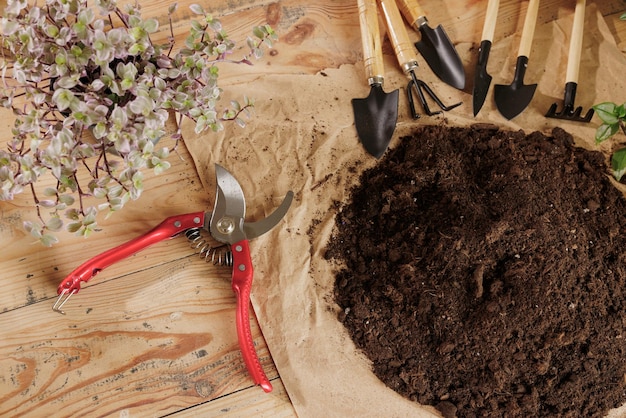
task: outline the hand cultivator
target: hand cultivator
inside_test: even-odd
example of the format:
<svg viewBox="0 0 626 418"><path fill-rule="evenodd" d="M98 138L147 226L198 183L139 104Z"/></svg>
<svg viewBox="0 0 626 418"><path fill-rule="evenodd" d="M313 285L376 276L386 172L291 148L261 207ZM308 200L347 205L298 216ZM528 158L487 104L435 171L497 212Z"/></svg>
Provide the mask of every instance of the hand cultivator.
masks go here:
<svg viewBox="0 0 626 418"><path fill-rule="evenodd" d="M441 113L441 111L431 111L426 99L424 92L430 96L443 111L448 111L462 104L460 102L450 106L446 106L426 83L422 80L418 79L415 72L418 66L417 61L417 55L405 29L401 14L394 0L378 0L378 3L385 19L388 32L400 65L403 70L411 79L407 86L407 92L409 103L413 118L419 118L413 95L413 89L417 94L420 102L426 114L430 116Z"/></svg>

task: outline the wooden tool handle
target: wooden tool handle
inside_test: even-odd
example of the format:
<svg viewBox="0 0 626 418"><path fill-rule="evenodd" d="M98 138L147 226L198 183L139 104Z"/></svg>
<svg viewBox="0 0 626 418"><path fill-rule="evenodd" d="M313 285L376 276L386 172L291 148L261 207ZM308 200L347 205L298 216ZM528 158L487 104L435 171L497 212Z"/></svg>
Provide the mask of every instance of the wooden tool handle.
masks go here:
<svg viewBox="0 0 626 418"><path fill-rule="evenodd" d="M481 40L482 41L486 40L492 42L494 36L497 18L500 0L489 0L487 7Z"/></svg>
<svg viewBox="0 0 626 418"><path fill-rule="evenodd" d="M416 0L398 0L397 5L405 19L413 26L419 29L417 22L420 17L425 17L425 13Z"/></svg>
<svg viewBox="0 0 626 418"><path fill-rule="evenodd" d="M577 0L576 3L570 42L566 76L566 82L572 82L577 83L579 76L579 69L583 40L585 13L586 0Z"/></svg>
<svg viewBox="0 0 626 418"><path fill-rule="evenodd" d="M411 42L405 27L405 25L395 0L378 0L378 3L385 19L388 34L393 46L397 58L400 65L406 73L417 66L417 55L415 47Z"/></svg>
<svg viewBox="0 0 626 418"><path fill-rule="evenodd" d="M370 85L377 82L381 83L384 78L384 69L382 49L382 43L378 19L376 0L358 0L359 16L366 76Z"/></svg>
<svg viewBox="0 0 626 418"><path fill-rule="evenodd" d="M532 42L534 35L538 13L539 5L539 0L529 0L529 2L522 32L522 35L520 43L518 56L524 56L529 57L531 50Z"/></svg>

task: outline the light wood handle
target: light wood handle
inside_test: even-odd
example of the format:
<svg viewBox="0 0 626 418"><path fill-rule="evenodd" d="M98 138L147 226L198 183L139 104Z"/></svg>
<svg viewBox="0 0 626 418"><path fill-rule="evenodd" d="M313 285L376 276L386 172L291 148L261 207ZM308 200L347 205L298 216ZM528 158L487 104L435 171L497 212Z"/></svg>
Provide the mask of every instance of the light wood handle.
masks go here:
<svg viewBox="0 0 626 418"><path fill-rule="evenodd" d="M492 42L494 36L500 0L489 0L487 7L481 40L482 41L486 40Z"/></svg>
<svg viewBox="0 0 626 418"><path fill-rule="evenodd" d="M580 61L583 42L586 0L577 0L576 3L570 42L566 76L566 82L578 82Z"/></svg>
<svg viewBox="0 0 626 418"><path fill-rule="evenodd" d="M417 22L420 17L425 17L425 12L421 7L416 0L398 0L397 5L405 19L411 24L409 25L416 27L416 29L419 29Z"/></svg>
<svg viewBox="0 0 626 418"><path fill-rule="evenodd" d="M522 32L522 35L520 43L518 56L524 56L529 57L531 50L536 24L538 14L539 4L539 0L530 0L529 2Z"/></svg>
<svg viewBox="0 0 626 418"><path fill-rule="evenodd" d="M384 69L382 49L382 43L378 19L376 0L358 0L359 16L363 50L365 71L370 85L376 80L380 80L381 84L384 77Z"/></svg>
<svg viewBox="0 0 626 418"><path fill-rule="evenodd" d="M407 72L417 66L417 55L415 46L411 42L405 27L405 25L395 0L378 0L378 3L385 19L388 34L393 46L395 54L402 69Z"/></svg>

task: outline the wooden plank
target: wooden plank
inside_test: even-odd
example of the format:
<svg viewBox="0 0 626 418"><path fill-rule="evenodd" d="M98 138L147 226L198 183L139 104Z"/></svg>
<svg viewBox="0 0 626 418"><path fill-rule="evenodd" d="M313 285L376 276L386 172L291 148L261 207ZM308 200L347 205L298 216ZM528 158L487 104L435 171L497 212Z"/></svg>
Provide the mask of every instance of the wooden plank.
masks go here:
<svg viewBox="0 0 626 418"><path fill-rule="evenodd" d="M295 410L291 404L287 393L280 378L271 381L274 389L270 394L260 393L258 388L249 388L232 394L228 396L219 398L184 410L174 415L177 418L206 417L244 417L267 418L291 418L297 416Z"/></svg>
<svg viewBox="0 0 626 418"><path fill-rule="evenodd" d="M231 289L229 268L213 266L194 256L166 263L96 285L78 294L68 303L65 316L51 312L49 300L0 314L0 368L4 371L0 377L0 416L15 415L35 416L42 411L55 411L60 415L94 415L127 414L131 416L169 413L251 387L251 382L241 357L236 337L234 296ZM257 324L252 321L252 332L261 363L269 378L275 379L277 374ZM249 393L265 394L259 387L253 387Z"/></svg>

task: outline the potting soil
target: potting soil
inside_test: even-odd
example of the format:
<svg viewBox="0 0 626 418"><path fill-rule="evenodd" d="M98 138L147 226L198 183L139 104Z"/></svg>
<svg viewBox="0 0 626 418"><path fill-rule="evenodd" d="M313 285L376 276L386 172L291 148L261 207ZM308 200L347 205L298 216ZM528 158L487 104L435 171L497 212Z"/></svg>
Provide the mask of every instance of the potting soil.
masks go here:
<svg viewBox="0 0 626 418"><path fill-rule="evenodd" d="M626 402L626 200L611 182L603 154L575 147L570 135L558 128L548 137L540 133L509 132L489 126L458 128L427 126L406 137L373 168L363 172L360 185L352 191L351 201L340 208L326 256L339 262L334 296L341 309L339 316L358 348L371 360L374 372L388 387L417 402L434 406L445 416L474 417L598 417Z"/></svg>

